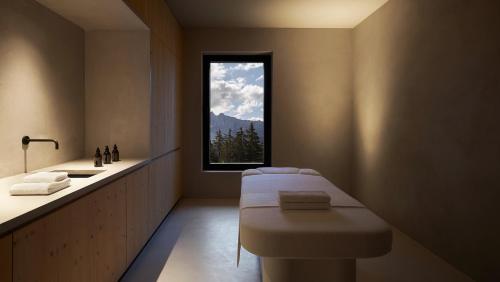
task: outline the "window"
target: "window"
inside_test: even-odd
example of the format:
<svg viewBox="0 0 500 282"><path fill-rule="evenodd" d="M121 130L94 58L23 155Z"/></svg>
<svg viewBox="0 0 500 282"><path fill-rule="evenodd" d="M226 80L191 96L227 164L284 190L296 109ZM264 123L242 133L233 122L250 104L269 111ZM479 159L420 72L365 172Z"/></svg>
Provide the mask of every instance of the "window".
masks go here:
<svg viewBox="0 0 500 282"><path fill-rule="evenodd" d="M203 170L241 170L271 165L271 54L258 55L203 55Z"/></svg>

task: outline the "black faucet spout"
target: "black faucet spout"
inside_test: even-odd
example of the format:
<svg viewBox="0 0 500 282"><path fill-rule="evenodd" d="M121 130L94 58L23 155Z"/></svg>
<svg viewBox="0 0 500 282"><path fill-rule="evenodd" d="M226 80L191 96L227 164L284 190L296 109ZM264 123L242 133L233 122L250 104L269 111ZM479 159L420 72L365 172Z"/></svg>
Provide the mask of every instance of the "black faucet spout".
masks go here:
<svg viewBox="0 0 500 282"><path fill-rule="evenodd" d="M58 150L59 148L59 144L57 140L53 139L32 139L28 136L24 136L22 139L22 143L23 145L27 145L31 142L53 142L55 145L55 149Z"/></svg>

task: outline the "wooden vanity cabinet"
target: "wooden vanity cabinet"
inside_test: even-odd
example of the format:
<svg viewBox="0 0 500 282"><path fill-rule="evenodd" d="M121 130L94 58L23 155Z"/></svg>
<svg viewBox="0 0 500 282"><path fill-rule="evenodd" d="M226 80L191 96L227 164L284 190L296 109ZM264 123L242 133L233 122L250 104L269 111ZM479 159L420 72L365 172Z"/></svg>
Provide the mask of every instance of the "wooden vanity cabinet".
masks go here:
<svg viewBox="0 0 500 282"><path fill-rule="evenodd" d="M13 281L117 281L126 268L126 179L122 178L99 189L13 232Z"/></svg>
<svg viewBox="0 0 500 282"><path fill-rule="evenodd" d="M0 237L0 281L12 281L12 234L8 234Z"/></svg>
<svg viewBox="0 0 500 282"><path fill-rule="evenodd" d="M127 176L127 197L126 201L127 235L127 246L126 262L128 266L137 255L147 241L150 235L148 224L148 203L149 181L149 166L145 166Z"/></svg>

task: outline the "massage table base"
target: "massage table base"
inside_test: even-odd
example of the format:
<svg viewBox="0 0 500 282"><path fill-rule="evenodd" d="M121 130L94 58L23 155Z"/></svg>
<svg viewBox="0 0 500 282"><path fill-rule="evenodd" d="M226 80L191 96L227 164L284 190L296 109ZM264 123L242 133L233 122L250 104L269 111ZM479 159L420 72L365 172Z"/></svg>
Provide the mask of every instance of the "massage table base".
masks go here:
<svg viewBox="0 0 500 282"><path fill-rule="evenodd" d="M356 259L282 259L278 258L260 257L261 264L262 280L264 282L306 282L310 281L319 282L356 282Z"/></svg>

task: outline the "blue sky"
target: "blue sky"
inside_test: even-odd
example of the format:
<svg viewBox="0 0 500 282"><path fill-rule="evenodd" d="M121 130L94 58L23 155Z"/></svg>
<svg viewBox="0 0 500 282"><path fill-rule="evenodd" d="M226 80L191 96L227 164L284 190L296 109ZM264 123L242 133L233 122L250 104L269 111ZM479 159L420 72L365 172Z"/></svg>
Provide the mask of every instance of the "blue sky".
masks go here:
<svg viewBox="0 0 500 282"><path fill-rule="evenodd" d="M210 66L210 101L211 111L217 115L221 113L241 119L248 120L263 120L264 89L263 91L264 81L263 76L264 72L263 63L211 63Z"/></svg>

